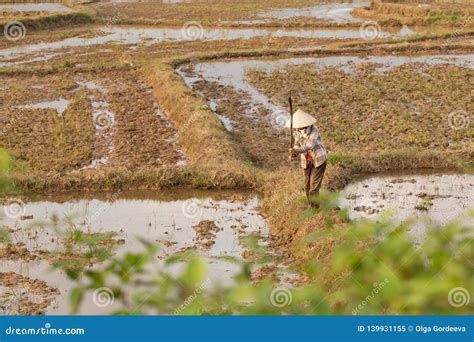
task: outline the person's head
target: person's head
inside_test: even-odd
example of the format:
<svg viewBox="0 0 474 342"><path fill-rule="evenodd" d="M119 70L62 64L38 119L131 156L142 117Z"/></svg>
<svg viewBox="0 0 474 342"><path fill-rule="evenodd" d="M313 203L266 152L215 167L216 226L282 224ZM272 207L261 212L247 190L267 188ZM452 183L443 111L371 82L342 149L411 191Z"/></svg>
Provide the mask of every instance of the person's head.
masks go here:
<svg viewBox="0 0 474 342"><path fill-rule="evenodd" d="M286 127L290 128L291 126L301 132L304 132L316 122L315 118L300 109L298 109L293 115L293 121L291 124L291 119L287 120Z"/></svg>

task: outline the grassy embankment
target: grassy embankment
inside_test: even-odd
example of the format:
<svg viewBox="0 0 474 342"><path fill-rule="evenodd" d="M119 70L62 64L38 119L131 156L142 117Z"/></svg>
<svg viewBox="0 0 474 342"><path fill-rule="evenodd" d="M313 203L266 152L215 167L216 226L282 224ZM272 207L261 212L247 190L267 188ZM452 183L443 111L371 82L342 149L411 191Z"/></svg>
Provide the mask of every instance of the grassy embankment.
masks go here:
<svg viewBox="0 0 474 342"><path fill-rule="evenodd" d="M352 12L355 17L366 20L374 20L380 23L391 23L402 25L416 26L429 25L460 27L471 30L474 26L474 6L470 6L465 4L432 4L429 6L419 6L416 4L404 4L384 3L379 0L374 0L370 8L357 8Z"/></svg>
<svg viewBox="0 0 474 342"><path fill-rule="evenodd" d="M51 29L59 27L71 27L77 25L89 24L95 21L95 11L88 7L78 4L72 4L65 0L65 4L71 9L71 12L61 12L57 13L45 12L3 12L0 16L0 30L3 32L6 25L13 22L21 22L28 31L42 30Z"/></svg>

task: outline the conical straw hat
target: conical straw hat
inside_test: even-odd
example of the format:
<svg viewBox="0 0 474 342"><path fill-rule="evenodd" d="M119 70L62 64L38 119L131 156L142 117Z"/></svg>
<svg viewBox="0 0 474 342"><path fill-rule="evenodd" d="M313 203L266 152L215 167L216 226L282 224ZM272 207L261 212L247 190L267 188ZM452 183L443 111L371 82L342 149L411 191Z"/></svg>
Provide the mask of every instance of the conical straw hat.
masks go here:
<svg viewBox="0 0 474 342"><path fill-rule="evenodd" d="M294 113L293 118L293 128L296 129L303 128L312 125L316 122L316 119L312 116L304 111L300 109L299 109ZM292 119L289 119L286 124L286 127L290 128L290 120Z"/></svg>

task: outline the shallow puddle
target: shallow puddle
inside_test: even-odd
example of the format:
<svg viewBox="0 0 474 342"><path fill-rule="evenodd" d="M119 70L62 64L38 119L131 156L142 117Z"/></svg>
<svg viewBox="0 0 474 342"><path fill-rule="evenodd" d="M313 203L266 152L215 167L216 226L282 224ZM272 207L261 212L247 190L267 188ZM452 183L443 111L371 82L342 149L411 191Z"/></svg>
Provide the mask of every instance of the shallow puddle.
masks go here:
<svg viewBox="0 0 474 342"><path fill-rule="evenodd" d="M360 1L354 0L353 2L347 3L336 3L320 4L315 6L304 8L290 8L276 9L259 14L263 17L279 19L281 20L298 17L304 17L320 19L336 22L346 22L357 21L351 14L352 10L356 8L366 7L370 5L370 1Z"/></svg>
<svg viewBox="0 0 474 342"><path fill-rule="evenodd" d="M30 104L18 106L18 108L27 109L52 109L56 110L57 115L61 117L64 112L67 108L69 104L69 100L62 98L61 98L57 100L41 102L33 104Z"/></svg>
<svg viewBox="0 0 474 342"><path fill-rule="evenodd" d="M23 216L32 218L26 221L19 218L6 217L2 223L11 227L20 228L13 236L14 240L25 242L29 251L50 250L61 250L62 246L56 241L52 243L53 232L47 225L31 226L32 222L47 222L54 213L62 220L69 216L76 228L86 232L116 232L126 243L118 248L117 254L121 255L126 251L142 251L142 246L136 237L142 237L151 242L160 243L163 247L160 255L168 255L194 247L209 262L209 278L216 282L229 282L238 270L234 264L218 258L228 256L240 258L245 249L240 239L248 234L256 233L265 238L268 234L268 226L262 216L258 213L259 201L255 195L244 193L238 195L225 193L195 193L193 198L184 192L166 196L148 192L117 193L90 199L75 199L70 196L45 198L25 203L20 210ZM58 288L61 293L55 304L48 310L48 314L68 313L68 296L71 289L71 284L62 272L52 272L45 261L0 261L2 272L13 271L29 277L45 280L49 286ZM86 298L84 314L103 313L112 310L111 306L102 310L94 306L90 298ZM209 235L208 229L213 228L214 233ZM157 266L162 261L156 259Z"/></svg>
<svg viewBox="0 0 474 342"><path fill-rule="evenodd" d="M402 221L412 218L416 218L422 220L413 226L409 232L416 242L422 241L428 222L432 222L436 225L442 225L459 218L474 206L474 175L462 174L419 174L417 175L375 175L351 183L344 190L341 199L341 206L350 209L350 218L359 218L364 217L375 218L384 211L393 212L397 221ZM474 229L474 224L472 220L465 222Z"/></svg>
<svg viewBox="0 0 474 342"><path fill-rule="evenodd" d="M55 3L29 3L27 4L0 4L0 11L13 12L60 12L64 13L67 12L71 12L71 9L61 4Z"/></svg>
<svg viewBox="0 0 474 342"><path fill-rule="evenodd" d="M286 122L288 115L287 109L275 104L264 94L246 81L246 74L249 69L257 69L269 73L275 70L280 70L289 65L311 64L316 68L328 67L336 67L347 73L353 73L356 66L365 63L374 63L381 64L376 68L376 72L385 72L397 66L409 63L421 63L429 65L444 64L451 64L474 69L474 55L435 55L433 56L370 56L366 57L348 56L336 56L316 58L295 58L275 60L235 60L194 64L192 73L184 73L185 66L177 69L177 71L189 87L193 88L198 81L215 82L224 86L229 86L248 95L250 99L246 111L241 114L253 118L257 113L258 107L262 106L270 111L274 115L270 118L275 127L283 127ZM210 108L215 111L217 98L210 98L209 102Z"/></svg>

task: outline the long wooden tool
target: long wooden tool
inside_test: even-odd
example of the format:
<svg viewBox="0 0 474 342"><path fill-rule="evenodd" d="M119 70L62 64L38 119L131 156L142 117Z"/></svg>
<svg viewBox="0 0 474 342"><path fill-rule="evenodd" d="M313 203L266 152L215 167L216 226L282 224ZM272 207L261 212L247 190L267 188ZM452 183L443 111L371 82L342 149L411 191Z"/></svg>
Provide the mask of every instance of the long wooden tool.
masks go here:
<svg viewBox="0 0 474 342"><path fill-rule="evenodd" d="M289 100L290 118L290 148L294 147L293 146L293 109L291 93L290 91L288 102Z"/></svg>

